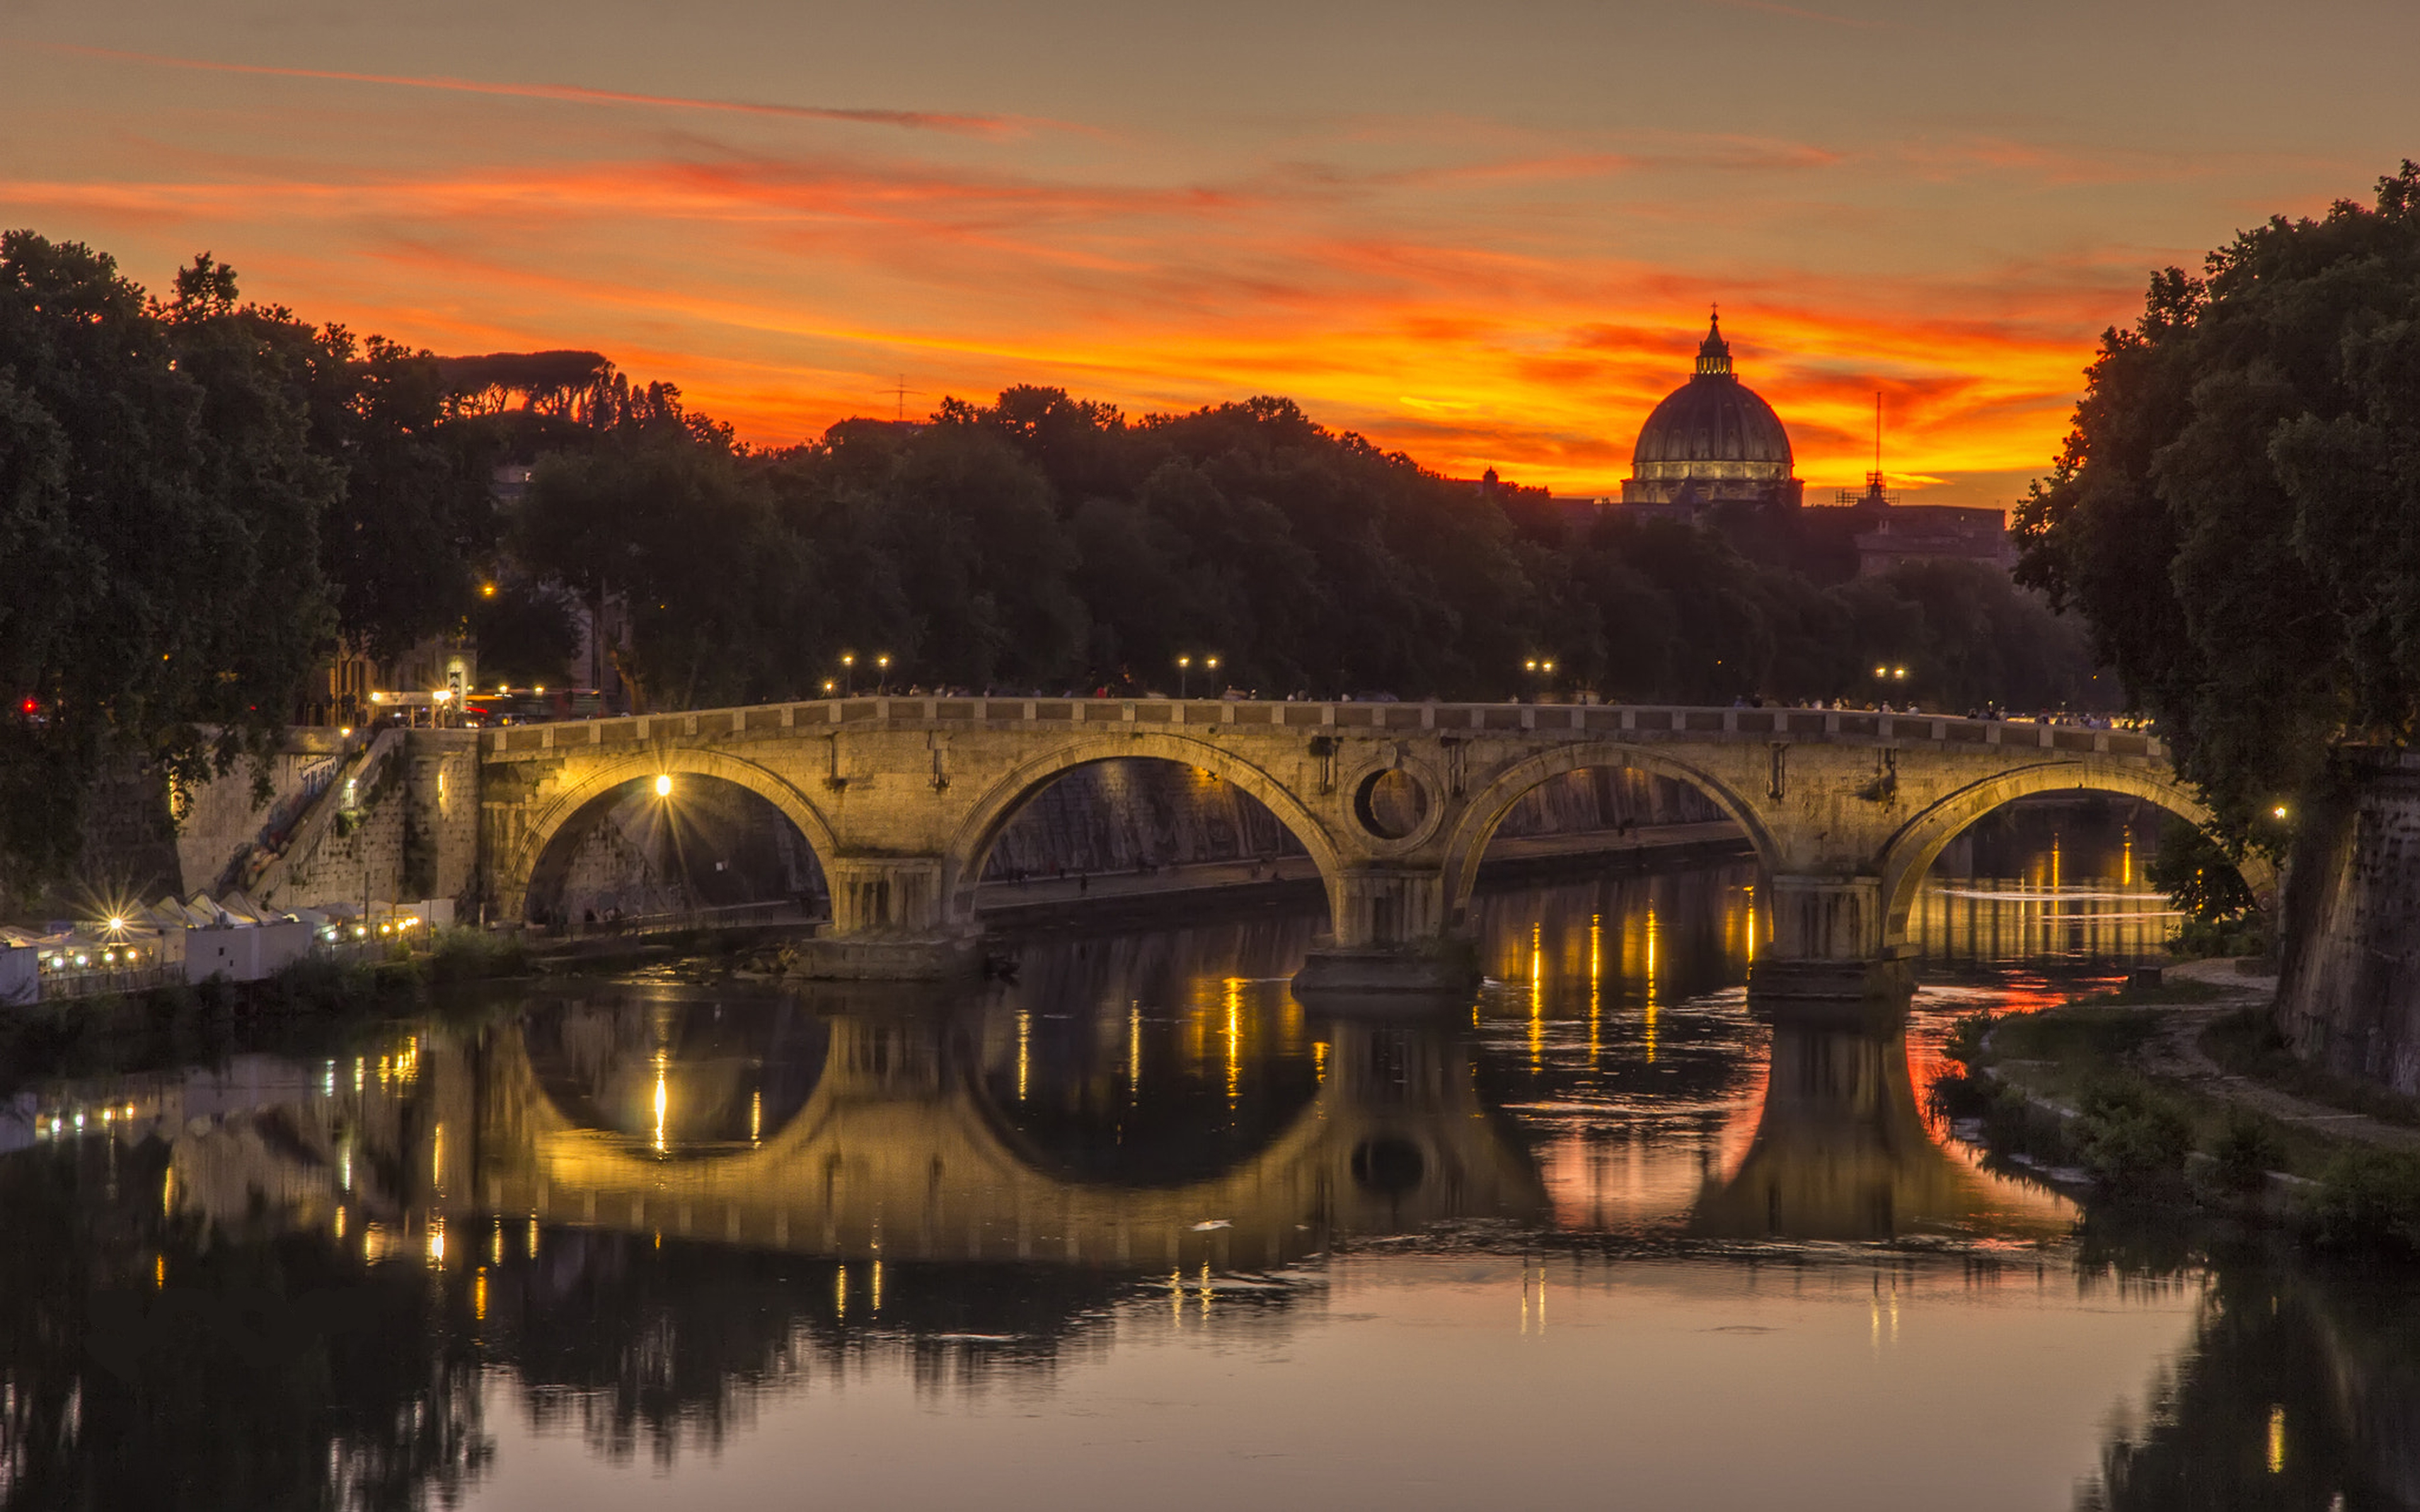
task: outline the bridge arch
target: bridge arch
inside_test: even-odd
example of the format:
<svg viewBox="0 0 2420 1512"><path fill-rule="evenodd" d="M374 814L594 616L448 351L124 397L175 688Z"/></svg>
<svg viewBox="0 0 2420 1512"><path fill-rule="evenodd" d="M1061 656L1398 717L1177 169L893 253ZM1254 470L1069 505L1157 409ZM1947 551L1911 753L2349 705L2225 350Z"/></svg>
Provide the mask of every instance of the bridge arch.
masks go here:
<svg viewBox="0 0 2420 1512"><path fill-rule="evenodd" d="M2009 802L2041 794L2074 791L2107 793L2141 799L2198 825L2209 822L2211 813L2188 788L2149 771L2117 763L2068 761L2040 763L1994 774L1948 795L1909 819L1888 841L1880 858L1885 941L1903 941L1919 887L1944 847L1974 824ZM2265 899L2273 892L2275 879L2272 866L2255 855L2240 862L2240 871L2255 895Z"/></svg>
<svg viewBox="0 0 2420 1512"><path fill-rule="evenodd" d="M522 917L529 903L529 890L551 846L581 811L633 782L662 776L707 778L730 783L764 799L796 828L819 864L828 870L838 850L830 825L805 795L780 775L755 763L718 751L670 744L608 758L588 768L539 808L495 878L499 915L509 920Z"/></svg>
<svg viewBox="0 0 2420 1512"><path fill-rule="evenodd" d="M957 827L945 855L943 872L949 919L963 922L972 918L975 892L993 844L1024 805L1058 778L1078 767L1113 760L1158 760L1195 767L1214 774L1261 803L1307 849L1327 890L1331 918L1339 912L1338 881L1342 859L1328 829L1285 782L1265 769L1207 740L1157 732L1076 735L1019 765L987 788Z"/></svg>
<svg viewBox="0 0 2420 1512"><path fill-rule="evenodd" d="M1769 872L1778 870L1782 853L1763 815L1751 802L1705 771L1645 747L1606 742L1590 742L1550 748L1517 762L1489 778L1466 806L1445 846L1443 904L1447 919L1461 919L1469 899L1483 855L1498 825L1523 797L1548 781L1573 772L1600 767L1630 768L1681 781L1699 791L1742 828L1759 861Z"/></svg>

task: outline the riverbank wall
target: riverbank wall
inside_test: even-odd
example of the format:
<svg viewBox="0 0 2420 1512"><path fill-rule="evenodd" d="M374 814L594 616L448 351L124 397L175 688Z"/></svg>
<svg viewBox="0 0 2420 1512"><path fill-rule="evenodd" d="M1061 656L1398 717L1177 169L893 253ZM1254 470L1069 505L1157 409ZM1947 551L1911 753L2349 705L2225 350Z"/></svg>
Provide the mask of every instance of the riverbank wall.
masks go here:
<svg viewBox="0 0 2420 1512"><path fill-rule="evenodd" d="M2342 757L2326 791L2305 802L2279 906L2284 955L2275 1011L2277 1029L2300 1056L2330 1071L2383 1084L2405 1095L2420 1096L2420 755L2360 752Z"/></svg>

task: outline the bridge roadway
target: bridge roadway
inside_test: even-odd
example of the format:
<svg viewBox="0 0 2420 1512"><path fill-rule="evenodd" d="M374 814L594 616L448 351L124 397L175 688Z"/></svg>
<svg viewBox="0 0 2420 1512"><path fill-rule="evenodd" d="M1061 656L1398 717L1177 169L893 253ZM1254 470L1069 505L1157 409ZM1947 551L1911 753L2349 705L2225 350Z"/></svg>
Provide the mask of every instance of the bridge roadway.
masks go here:
<svg viewBox="0 0 2420 1512"><path fill-rule="evenodd" d="M713 780L752 790L787 818L816 855L831 889L833 920L811 951L814 974L842 979L935 978L968 969L975 960L974 894L993 842L1027 800L1073 767L1110 759L1166 759L1242 788L1292 831L1315 861L1326 887L1332 933L1306 968L1303 984L1360 989L1449 985L1468 971L1466 905L1494 829L1523 795L1563 774L1595 766L1637 769L1689 782L1738 824L1770 879L1771 929L1754 974L1764 992L1857 993L1903 950L1916 888L1941 848L1993 808L2034 794L2087 790L2139 797L2198 823L2207 810L2174 777L2160 740L2146 733L2027 722L1811 709L942 697L860 698L499 729L479 736L482 888L495 918L524 918L544 907L574 844L557 844L582 811L642 782Z"/></svg>

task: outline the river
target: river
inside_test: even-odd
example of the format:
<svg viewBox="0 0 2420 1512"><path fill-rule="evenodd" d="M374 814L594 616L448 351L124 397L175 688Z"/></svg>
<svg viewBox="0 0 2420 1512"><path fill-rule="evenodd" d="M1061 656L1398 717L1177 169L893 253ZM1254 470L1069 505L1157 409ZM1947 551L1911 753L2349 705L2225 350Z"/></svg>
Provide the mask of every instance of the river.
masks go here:
<svg viewBox="0 0 2420 1512"><path fill-rule="evenodd" d="M1751 1015L1743 983L1761 923L1752 866L1705 866L1483 890L1476 905L1489 981L1471 1002L1419 1019L1314 1011L1286 988L1317 920L1275 911L1119 933L1052 933L1022 940L1016 980L949 995L742 982L686 963L637 976L454 992L424 1016L273 1042L241 1033L137 1071L54 1068L12 1088L0 1143L0 1507L2374 1507L2420 1502L2411 1288L2285 1261L2259 1247L2094 1213L1956 1141L1924 1103L1949 1024L1966 1011L2040 1007L2153 952L2166 925L2122 823L2014 815L1933 880L1918 917L1924 981L1900 1027L1814 1027Z"/></svg>

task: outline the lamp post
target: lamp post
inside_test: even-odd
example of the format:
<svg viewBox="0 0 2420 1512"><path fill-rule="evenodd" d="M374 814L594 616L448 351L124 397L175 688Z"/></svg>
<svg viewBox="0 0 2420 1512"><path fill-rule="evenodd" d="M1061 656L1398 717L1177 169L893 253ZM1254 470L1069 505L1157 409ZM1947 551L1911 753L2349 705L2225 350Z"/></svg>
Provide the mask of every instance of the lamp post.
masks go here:
<svg viewBox="0 0 2420 1512"><path fill-rule="evenodd" d="M1211 675L1214 691L1213 696L1217 696L1216 675L1220 665L1220 658L1214 655L1205 657L1203 663L1206 672Z"/></svg>
<svg viewBox="0 0 2420 1512"><path fill-rule="evenodd" d="M887 673L892 658L889 654L885 653L876 656L875 659L879 676L878 693L887 695Z"/></svg>
<svg viewBox="0 0 2420 1512"><path fill-rule="evenodd" d="M1538 701L1545 702L1552 690L1557 663L1551 658L1531 657L1525 660L1524 667L1526 672L1538 679L1540 684Z"/></svg>
<svg viewBox="0 0 2420 1512"><path fill-rule="evenodd" d="M1180 702L1187 696L1189 673L1192 659L1190 655L1176 656L1175 663L1180 672Z"/></svg>
<svg viewBox="0 0 2420 1512"><path fill-rule="evenodd" d="M856 657L853 651L844 651L840 658L844 671L844 696L853 696L853 672Z"/></svg>

